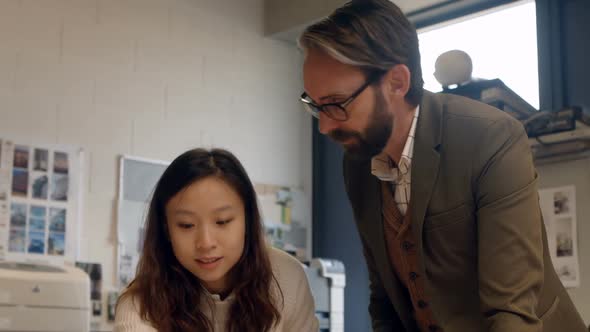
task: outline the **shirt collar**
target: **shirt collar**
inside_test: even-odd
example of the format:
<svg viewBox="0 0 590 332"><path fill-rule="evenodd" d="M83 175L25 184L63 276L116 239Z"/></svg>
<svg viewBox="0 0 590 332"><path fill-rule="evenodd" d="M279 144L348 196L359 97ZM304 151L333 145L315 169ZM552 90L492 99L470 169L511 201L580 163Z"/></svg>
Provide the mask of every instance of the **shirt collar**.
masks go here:
<svg viewBox="0 0 590 332"><path fill-rule="evenodd" d="M402 155L400 159L399 165L396 166L389 156L384 152L372 158L371 163L371 173L383 181L398 182L402 178L410 173L413 153L414 141L415 133L420 109L419 106L415 109L415 113L412 121L410 130L402 151Z"/></svg>

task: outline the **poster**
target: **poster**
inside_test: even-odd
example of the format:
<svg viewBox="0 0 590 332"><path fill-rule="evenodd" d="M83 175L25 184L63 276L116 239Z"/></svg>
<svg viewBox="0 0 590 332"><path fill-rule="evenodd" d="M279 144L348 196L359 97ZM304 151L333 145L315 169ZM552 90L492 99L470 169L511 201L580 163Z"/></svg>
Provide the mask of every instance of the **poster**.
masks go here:
<svg viewBox="0 0 590 332"><path fill-rule="evenodd" d="M579 287L580 283L578 251L577 240L577 227L576 204L575 185L559 187L539 190L541 208L547 232L548 242L550 252L553 264L560 279L566 288Z"/></svg>
<svg viewBox="0 0 590 332"><path fill-rule="evenodd" d="M81 214L78 208L80 197L82 151L78 148L62 146L39 146L15 143L5 138L0 138L0 259L8 259L16 261L38 261L61 264L67 258L73 262L77 256L78 226Z"/></svg>

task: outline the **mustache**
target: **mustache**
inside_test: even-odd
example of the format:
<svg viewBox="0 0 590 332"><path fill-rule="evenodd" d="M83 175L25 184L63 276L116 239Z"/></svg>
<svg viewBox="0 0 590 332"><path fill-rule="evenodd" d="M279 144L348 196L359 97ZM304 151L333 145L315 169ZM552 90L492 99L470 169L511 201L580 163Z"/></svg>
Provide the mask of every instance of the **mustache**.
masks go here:
<svg viewBox="0 0 590 332"><path fill-rule="evenodd" d="M336 141L343 141L350 138L360 138L359 134L355 132L338 129L335 129L328 134L330 138L331 138Z"/></svg>

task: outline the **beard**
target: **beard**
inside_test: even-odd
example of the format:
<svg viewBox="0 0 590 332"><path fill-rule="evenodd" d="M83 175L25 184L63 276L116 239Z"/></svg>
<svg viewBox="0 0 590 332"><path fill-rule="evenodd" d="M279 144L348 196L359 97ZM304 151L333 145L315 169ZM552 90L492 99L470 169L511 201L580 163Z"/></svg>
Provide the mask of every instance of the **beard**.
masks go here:
<svg viewBox="0 0 590 332"><path fill-rule="evenodd" d="M382 152L391 136L393 124L393 116L387 109L387 103L381 91L376 88L375 99L375 108L371 115L367 127L363 133L338 129L334 130L328 134L330 138L342 145L347 155L354 159L358 159L362 160L371 158ZM344 141L351 142L347 144L343 144Z"/></svg>

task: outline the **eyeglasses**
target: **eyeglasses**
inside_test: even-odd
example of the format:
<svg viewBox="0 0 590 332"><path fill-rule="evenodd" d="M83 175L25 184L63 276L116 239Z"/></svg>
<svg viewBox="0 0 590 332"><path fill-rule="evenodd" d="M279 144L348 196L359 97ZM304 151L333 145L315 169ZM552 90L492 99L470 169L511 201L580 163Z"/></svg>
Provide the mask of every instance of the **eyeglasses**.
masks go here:
<svg viewBox="0 0 590 332"><path fill-rule="evenodd" d="M383 76L384 72L376 72L371 74L365 83L343 102L335 103L329 103L318 105L305 92L301 95L300 99L303 104L305 110L319 120L320 112L324 112L325 115L334 120L339 121L346 121L350 117L346 107L370 85L375 82Z"/></svg>

